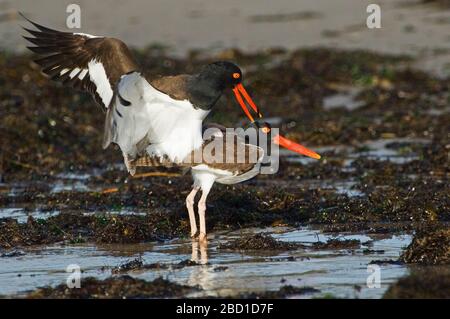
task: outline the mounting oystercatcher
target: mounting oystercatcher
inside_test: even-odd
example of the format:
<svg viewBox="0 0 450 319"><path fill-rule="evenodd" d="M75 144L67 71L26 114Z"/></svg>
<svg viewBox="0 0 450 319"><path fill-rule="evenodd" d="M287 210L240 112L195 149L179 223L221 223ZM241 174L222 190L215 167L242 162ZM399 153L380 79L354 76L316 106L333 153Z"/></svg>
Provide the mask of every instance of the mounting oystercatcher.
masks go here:
<svg viewBox="0 0 450 319"><path fill-rule="evenodd" d="M232 90L238 102L251 122L259 127L263 133L270 133L270 127L260 120L255 121L245 102L255 111L259 119L263 117L242 84L242 70L232 62L220 61L205 66L195 74L183 74L175 76L146 77L128 47L119 39L80 33L61 32L42 26L24 17L36 28L32 29L23 28L34 37L23 37L35 46L27 47L32 51L43 56L35 61L50 78L91 94L97 104L106 110L103 148L107 148L112 143L118 144L123 154L124 162L130 174L134 175L137 166L181 166L190 168L194 182L192 190L186 198L186 205L189 215L192 238L198 237L202 241L206 240L206 226L205 217L207 196L214 182L229 184L237 183L250 179L258 174L263 156L263 148L250 144L235 134L227 133L223 127L215 124L204 126L203 122L225 90ZM209 144L218 140L224 142L231 139L234 145L233 152L240 147L244 149L244 160L237 160L237 156L234 152L231 160L210 160L204 156L198 161L192 161L193 152L206 148ZM320 155L277 134L272 141L298 153L318 159ZM194 209L194 199L200 189L202 194L198 204L198 211L200 226L198 231ZM216 128L216 133L206 139L203 135L204 129L212 127Z"/></svg>

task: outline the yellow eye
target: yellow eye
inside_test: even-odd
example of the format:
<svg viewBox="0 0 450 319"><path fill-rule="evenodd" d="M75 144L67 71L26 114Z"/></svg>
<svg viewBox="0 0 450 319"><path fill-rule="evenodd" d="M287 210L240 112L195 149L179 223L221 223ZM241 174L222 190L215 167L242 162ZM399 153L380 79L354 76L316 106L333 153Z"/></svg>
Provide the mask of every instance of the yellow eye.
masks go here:
<svg viewBox="0 0 450 319"><path fill-rule="evenodd" d="M232 75L234 79L236 79L240 78L240 74L236 72L237 73L233 73L233 75Z"/></svg>

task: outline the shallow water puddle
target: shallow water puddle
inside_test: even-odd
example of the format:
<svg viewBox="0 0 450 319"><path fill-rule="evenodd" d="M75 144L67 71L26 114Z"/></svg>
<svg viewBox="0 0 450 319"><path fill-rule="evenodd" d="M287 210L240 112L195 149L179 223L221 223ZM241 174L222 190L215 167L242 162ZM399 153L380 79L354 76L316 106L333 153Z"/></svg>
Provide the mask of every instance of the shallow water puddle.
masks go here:
<svg viewBox="0 0 450 319"><path fill-rule="evenodd" d="M93 177L98 176L104 171L97 169L95 169L88 173L86 172L73 172L63 173L56 175L56 181L52 185L50 192L52 193L69 192L80 192L99 191L93 188L88 185L88 181Z"/></svg>
<svg viewBox="0 0 450 319"><path fill-rule="evenodd" d="M23 208L0 208L0 218L11 218L16 219L19 223L23 223L27 222L28 217L31 216L35 219L44 219L49 218L49 217L58 215L61 212L57 210L51 211L43 211L39 209L36 209L32 211L27 211Z"/></svg>
<svg viewBox="0 0 450 319"><path fill-rule="evenodd" d="M128 207L125 207L119 210L112 210L104 212L104 214L109 215L114 215L133 216L146 216L147 214L146 212L142 212L136 211L136 209L131 207L127 208ZM84 212L83 215L88 216L92 216L97 214L97 212Z"/></svg>
<svg viewBox="0 0 450 319"><path fill-rule="evenodd" d="M100 188L94 188L88 185L88 180L91 176L85 180L75 179L65 179L59 178L49 181L44 182L40 181L36 181L13 183L3 184L4 188L3 192L6 192L9 197L14 197L19 196L25 193L28 189L32 189L35 191L39 191L47 193L75 192L83 192L98 191Z"/></svg>
<svg viewBox="0 0 450 319"><path fill-rule="evenodd" d="M137 257L141 254L144 264L158 263L172 265L188 259L194 260L203 265L178 268L136 270L128 273L133 276L148 280L161 276L178 283L202 287L201 291L193 293L190 297L213 296L228 296L243 293L277 290L285 284L299 287L310 286L321 292L296 297L306 298L328 294L338 297L357 297L380 298L390 283L409 272L406 266L400 265L381 265L381 288L368 289L366 285L368 264L373 260L388 259L397 259L402 250L411 240L410 236L397 236L387 239L373 238L369 235L348 234L340 235L338 239L357 239L364 243L360 248L353 250L323 250L301 249L285 252L262 251L244 252L217 250L217 246L221 243L237 238L242 232L212 234L207 247L188 240L175 240L164 243L125 245L73 245L67 246L55 245L42 248L34 248L24 249L25 255L0 258L0 295L23 293L39 286L59 284L65 282L68 274L64 271L69 264L78 264L81 268L83 277L94 276L100 278L105 278L111 275L111 268ZM270 232L276 239L309 245L319 240L324 241L334 237L309 229L296 229L273 228L261 230L247 230L243 232Z"/></svg>
<svg viewBox="0 0 450 319"><path fill-rule="evenodd" d="M62 181L58 181L54 183L52 188L50 192L53 193L67 192L67 191L71 192L75 191L76 192L87 192L92 190L84 183L80 181L76 181L68 183Z"/></svg>
<svg viewBox="0 0 450 319"><path fill-rule="evenodd" d="M104 169L99 169L97 168L86 171L76 171L78 172L71 171L55 175L44 180L36 180L4 183L0 184L2 187L1 191L8 194L9 197L14 197L19 196L26 192L30 189L34 192L39 191L45 193L49 193L56 194L64 192L97 192L103 189L102 185L97 185L91 182L92 179L101 175L111 169L108 167Z"/></svg>
<svg viewBox="0 0 450 319"><path fill-rule="evenodd" d="M355 189L356 182L350 179L346 180L339 180L325 179L321 180L311 179L300 179L298 180L281 181L279 180L259 180L257 183L260 185L270 185L278 187L300 187L304 189L308 189L312 190L316 189L320 189L323 191L328 191L333 192L337 194L343 195L347 195L349 197L356 197L365 196L365 193L356 188Z"/></svg>
<svg viewBox="0 0 450 319"><path fill-rule="evenodd" d="M383 161L390 161L397 164L402 164L410 162L419 159L418 155L414 153L405 154L401 154L399 150L387 147L390 144L396 143L419 144L426 144L430 141L426 139L394 138L396 139L383 139L371 141L363 145L369 149L367 151L359 152L359 156L366 157L372 159Z"/></svg>
<svg viewBox="0 0 450 319"><path fill-rule="evenodd" d="M342 107L350 111L357 109L365 105L365 102L361 100L357 100L357 96L362 90L361 88L353 87L349 87L344 90L338 93L324 98L323 103L323 108L326 110L330 110Z"/></svg>
<svg viewBox="0 0 450 319"><path fill-rule="evenodd" d="M23 208L15 207L11 208L0 208L0 218L9 218L16 219L20 223L26 223L30 215L35 219L46 219L50 217L55 216L61 213L59 210L45 211L38 209L32 211L28 211ZM127 216L131 215L140 216L144 216L147 214L144 212L138 212L132 208L124 208L120 210L115 210L107 211L101 214L112 215L122 215ZM97 214L96 212L84 212L83 215L87 216L91 216Z"/></svg>

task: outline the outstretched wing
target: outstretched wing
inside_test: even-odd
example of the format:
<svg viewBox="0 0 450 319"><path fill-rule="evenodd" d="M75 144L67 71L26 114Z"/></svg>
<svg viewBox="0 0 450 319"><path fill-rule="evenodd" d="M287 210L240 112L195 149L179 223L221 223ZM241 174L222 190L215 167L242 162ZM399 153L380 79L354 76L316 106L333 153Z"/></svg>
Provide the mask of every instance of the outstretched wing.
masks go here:
<svg viewBox="0 0 450 319"><path fill-rule="evenodd" d="M115 38L101 37L79 33L62 32L44 27L26 18L37 30L24 29L34 37L23 37L36 46L27 47L32 51L44 56L34 61L42 67L42 71L54 80L60 81L64 84L90 93L98 104L108 108L113 96L114 87L122 75L140 69L127 46L121 41Z"/></svg>

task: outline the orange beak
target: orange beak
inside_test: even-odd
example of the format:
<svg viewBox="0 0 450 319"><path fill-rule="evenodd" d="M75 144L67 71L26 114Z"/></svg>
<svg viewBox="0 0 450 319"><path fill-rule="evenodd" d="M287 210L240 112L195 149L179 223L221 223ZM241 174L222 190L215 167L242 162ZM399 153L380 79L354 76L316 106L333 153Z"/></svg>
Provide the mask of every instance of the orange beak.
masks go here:
<svg viewBox="0 0 450 319"><path fill-rule="evenodd" d="M320 155L309 149L284 137L280 135L276 135L273 139L273 142L287 149L300 154L316 159L320 159L321 157Z"/></svg>
<svg viewBox="0 0 450 319"><path fill-rule="evenodd" d="M255 121L253 117L249 111L244 101L244 99L257 114L259 118L262 118L262 114L260 113L258 108L249 95L245 89L242 84L237 84L233 89L236 99L240 105L246 115L253 124ZM273 139L273 143L274 143L294 152L316 159L320 159L322 157L320 155L311 150L280 135L276 135ZM268 129L267 132L263 130L264 133L269 133L271 129Z"/></svg>
<svg viewBox="0 0 450 319"><path fill-rule="evenodd" d="M237 100L244 112L252 123L255 121L253 117L250 113L243 99L243 97L244 97L246 101L251 107L258 115L261 119L263 115L259 112L258 108L249 95L241 83L236 85L233 89L233 91Z"/></svg>

